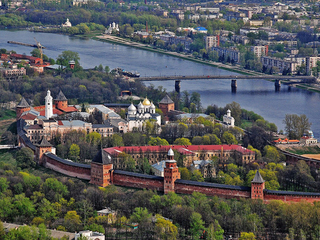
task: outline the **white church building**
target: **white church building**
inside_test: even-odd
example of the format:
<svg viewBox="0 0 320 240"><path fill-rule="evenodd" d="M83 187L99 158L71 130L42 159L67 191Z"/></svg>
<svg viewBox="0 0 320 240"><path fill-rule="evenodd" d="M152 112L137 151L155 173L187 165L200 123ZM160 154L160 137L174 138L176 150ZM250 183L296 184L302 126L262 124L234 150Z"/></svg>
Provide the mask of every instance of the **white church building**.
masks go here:
<svg viewBox="0 0 320 240"><path fill-rule="evenodd" d="M224 124L228 127L234 127L235 120L234 119L231 115L231 111L229 108L227 111L227 114L223 116L223 124Z"/></svg>
<svg viewBox="0 0 320 240"><path fill-rule="evenodd" d="M132 103L128 108L127 118L128 126L128 131L132 132L133 128L137 128L138 130L142 130L145 121L153 119L154 120L155 120L159 127L160 125L161 127L161 116L155 112L156 107L155 106L155 105L146 98L145 98L143 102L138 104L137 109Z"/></svg>

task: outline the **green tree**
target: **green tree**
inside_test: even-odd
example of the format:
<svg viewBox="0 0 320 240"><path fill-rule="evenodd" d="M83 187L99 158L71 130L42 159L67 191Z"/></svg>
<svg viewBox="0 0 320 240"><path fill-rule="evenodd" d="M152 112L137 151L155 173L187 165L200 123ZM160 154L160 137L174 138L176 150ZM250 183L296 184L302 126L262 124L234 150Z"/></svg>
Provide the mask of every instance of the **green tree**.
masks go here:
<svg viewBox="0 0 320 240"><path fill-rule="evenodd" d="M75 65L76 67L80 67L80 62L79 64L80 59L79 54L75 52L68 50L64 51L59 55L56 62L57 62L57 64L68 67L70 61L75 61Z"/></svg>
<svg viewBox="0 0 320 240"><path fill-rule="evenodd" d="M57 198L56 200L60 199L63 196L65 196L70 193L69 192L66 186L62 183L56 179L54 178L47 178L45 182L43 183L42 188L43 192L46 194L47 194L51 191L55 193Z"/></svg>
<svg viewBox="0 0 320 240"><path fill-rule="evenodd" d="M153 146L168 146L169 144L167 140L165 139L163 139L159 137L150 137L150 139L148 143L148 145Z"/></svg>
<svg viewBox="0 0 320 240"><path fill-rule="evenodd" d="M79 229L81 225L81 222L80 217L77 213L76 211L68 211L65 216L64 219L64 225L68 230L73 232L74 231Z"/></svg>
<svg viewBox="0 0 320 240"><path fill-rule="evenodd" d="M17 152L16 158L18 167L23 168L35 167L36 165L36 163L34 159L34 155L33 151L29 148L23 148Z"/></svg>
<svg viewBox="0 0 320 240"><path fill-rule="evenodd" d="M285 125L285 130L287 133L289 138L292 139L297 139L302 137L304 133L306 133L307 130L310 130L311 124L305 114L299 115L301 116L294 114L286 114L284 119L283 122Z"/></svg>
<svg viewBox="0 0 320 240"><path fill-rule="evenodd" d="M175 145L186 145L184 146L192 145L189 139L185 138L177 138L174 142Z"/></svg>
<svg viewBox="0 0 320 240"><path fill-rule="evenodd" d="M256 238L254 234L255 233L249 232L241 232L241 236L240 236L239 240L256 240Z"/></svg>
<svg viewBox="0 0 320 240"><path fill-rule="evenodd" d="M41 223L38 227L39 234L38 239L45 240L49 240L53 239L51 237L51 231L47 229L46 228L45 224L43 223Z"/></svg>
<svg viewBox="0 0 320 240"><path fill-rule="evenodd" d="M69 155L68 153L69 158L73 160L77 160L79 159L80 151L80 147L76 144L72 144L69 149Z"/></svg>
<svg viewBox="0 0 320 240"><path fill-rule="evenodd" d="M112 146L121 146L125 145L123 143L123 138L118 134L113 134L112 137Z"/></svg>
<svg viewBox="0 0 320 240"><path fill-rule="evenodd" d="M181 177L181 179L188 180L192 179L191 178L191 174L189 170L185 167L180 167L179 170Z"/></svg>
<svg viewBox="0 0 320 240"><path fill-rule="evenodd" d="M2 177L0 179L0 193L4 193L8 188L9 187L9 183L6 178Z"/></svg>
<svg viewBox="0 0 320 240"><path fill-rule="evenodd" d="M3 223L4 222L0 221L0 240L6 239L5 238L5 233L6 235L5 229L3 225Z"/></svg>
<svg viewBox="0 0 320 240"><path fill-rule="evenodd" d="M199 239L202 234L202 230L204 229L204 220L203 222L201 214L197 213L198 212L193 212L190 218L190 232L193 237L195 237L195 239Z"/></svg>
<svg viewBox="0 0 320 240"><path fill-rule="evenodd" d="M204 180L203 176L200 171L201 170L194 170L192 173L191 180L193 181L204 182Z"/></svg>
<svg viewBox="0 0 320 240"><path fill-rule="evenodd" d="M211 223L208 228L207 231L207 238L205 239L212 240L223 240L224 238L223 233L224 235L224 231L221 227L217 220L215 220L214 223Z"/></svg>
<svg viewBox="0 0 320 240"><path fill-rule="evenodd" d="M176 226L169 220L167 220L160 216L157 216L157 219L155 225L155 230L160 239L169 240L173 240L177 239L178 235L178 231Z"/></svg>
<svg viewBox="0 0 320 240"><path fill-rule="evenodd" d="M237 144L238 143L234 135L231 133L227 131L223 133L222 138L222 142L227 144L229 145L233 144Z"/></svg>
<svg viewBox="0 0 320 240"><path fill-rule="evenodd" d="M264 147L264 157L270 161L275 162L276 162L276 163L280 161L280 155L278 151L275 147L268 145Z"/></svg>

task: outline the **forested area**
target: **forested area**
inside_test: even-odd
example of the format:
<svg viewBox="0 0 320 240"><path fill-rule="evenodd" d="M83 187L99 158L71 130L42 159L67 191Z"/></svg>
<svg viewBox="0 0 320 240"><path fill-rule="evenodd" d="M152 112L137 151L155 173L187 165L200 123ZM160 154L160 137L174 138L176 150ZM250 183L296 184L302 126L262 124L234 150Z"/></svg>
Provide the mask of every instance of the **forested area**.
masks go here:
<svg viewBox="0 0 320 240"><path fill-rule="evenodd" d="M0 216L2 221L39 226L43 234L48 235L44 227L66 231L78 231L84 229L89 229L106 233L107 239L112 236L117 239L127 236L137 239L195 239L205 234L205 239L222 239L223 235L239 236L241 232L251 232L256 236L268 236L273 239L319 239L319 220L320 204L303 203L289 204L278 201L272 201L266 204L259 200L241 199L228 200L215 197L208 197L196 192L191 195L178 195L171 192L167 195L145 190L137 190L112 186L104 188L95 187L77 179L73 179L50 173L43 173L44 169L31 167L21 169L19 152L5 153L6 163L2 155L0 166ZM20 239L37 239L31 228L25 227L19 231L13 230L3 237L4 232L0 230L1 239L16 239L19 234L24 235ZM110 215L105 217L97 216L96 211L109 207L117 212L116 218ZM132 232L128 226L132 223L138 223L140 227ZM112 233L112 227L117 230ZM17 161L13 160L17 154Z"/></svg>

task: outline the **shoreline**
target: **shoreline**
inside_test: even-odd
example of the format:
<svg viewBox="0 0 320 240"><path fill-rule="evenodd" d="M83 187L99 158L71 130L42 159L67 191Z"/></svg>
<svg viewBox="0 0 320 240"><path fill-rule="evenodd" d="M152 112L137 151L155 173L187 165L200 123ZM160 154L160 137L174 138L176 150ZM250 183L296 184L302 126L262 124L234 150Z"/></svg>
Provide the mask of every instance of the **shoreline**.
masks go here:
<svg viewBox="0 0 320 240"><path fill-rule="evenodd" d="M209 61L204 60L195 58L191 55L187 55L182 53L173 52L161 49L162 48L154 48L149 45L131 41L131 40L126 39L115 36L109 35L102 35L98 36L92 37L92 39L100 41L103 41L116 44L132 47L144 50L158 53L168 55L174 57L180 58L186 60L195 62L226 70L229 71L239 73L245 75L261 75L261 73L254 72L249 70L241 69L237 66L230 65L217 62Z"/></svg>
<svg viewBox="0 0 320 240"><path fill-rule="evenodd" d="M207 65L225 70L245 75L252 75L250 76L259 75L268 75L266 74L257 72L240 68L239 66L235 66L223 63L203 60L194 58L192 55L188 55L180 53L167 51L159 48L154 48L149 45L136 42L123 38L111 35L101 35L92 37L93 40L109 42L110 43L122 45L135 48L167 55L174 57L180 58L185 60ZM302 83L300 84L292 84L291 86L302 89L312 92L320 93L320 84L312 84ZM266 79L268 81L274 81ZM287 84L285 81L283 84Z"/></svg>

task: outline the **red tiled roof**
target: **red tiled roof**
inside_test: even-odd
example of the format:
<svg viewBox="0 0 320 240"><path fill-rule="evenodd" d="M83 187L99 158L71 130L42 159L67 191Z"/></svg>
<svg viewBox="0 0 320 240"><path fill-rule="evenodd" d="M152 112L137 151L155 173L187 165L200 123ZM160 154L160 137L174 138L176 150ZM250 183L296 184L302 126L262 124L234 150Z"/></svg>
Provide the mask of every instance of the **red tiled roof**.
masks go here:
<svg viewBox="0 0 320 240"><path fill-rule="evenodd" d="M58 123L58 125L62 126L63 124L61 120L59 120Z"/></svg>
<svg viewBox="0 0 320 240"><path fill-rule="evenodd" d="M28 114L22 116L21 118L25 120L33 120L37 118L38 117L32 114L28 113Z"/></svg>
<svg viewBox="0 0 320 240"><path fill-rule="evenodd" d="M193 155L195 151L218 151L223 149L223 151L237 151L243 153L250 154L254 154L254 152L241 146L237 145L192 145L188 146L178 145L173 145L171 146L143 146L123 147L119 147L105 148L104 150L110 154L112 155L116 155L122 152L129 153L150 152L160 152L167 151L171 148L178 151L182 154L187 155Z"/></svg>
<svg viewBox="0 0 320 240"><path fill-rule="evenodd" d="M37 124L35 125L31 125L28 129L28 130L31 129L42 129L42 126L41 126Z"/></svg>
<svg viewBox="0 0 320 240"><path fill-rule="evenodd" d="M77 112L78 110L76 107L72 106L68 106L68 107L61 109L61 111L69 113L72 112Z"/></svg>
<svg viewBox="0 0 320 240"><path fill-rule="evenodd" d="M53 108L53 114L61 115L64 113L60 111L60 110ZM45 116L45 110L43 110L39 111L39 112L41 116Z"/></svg>

